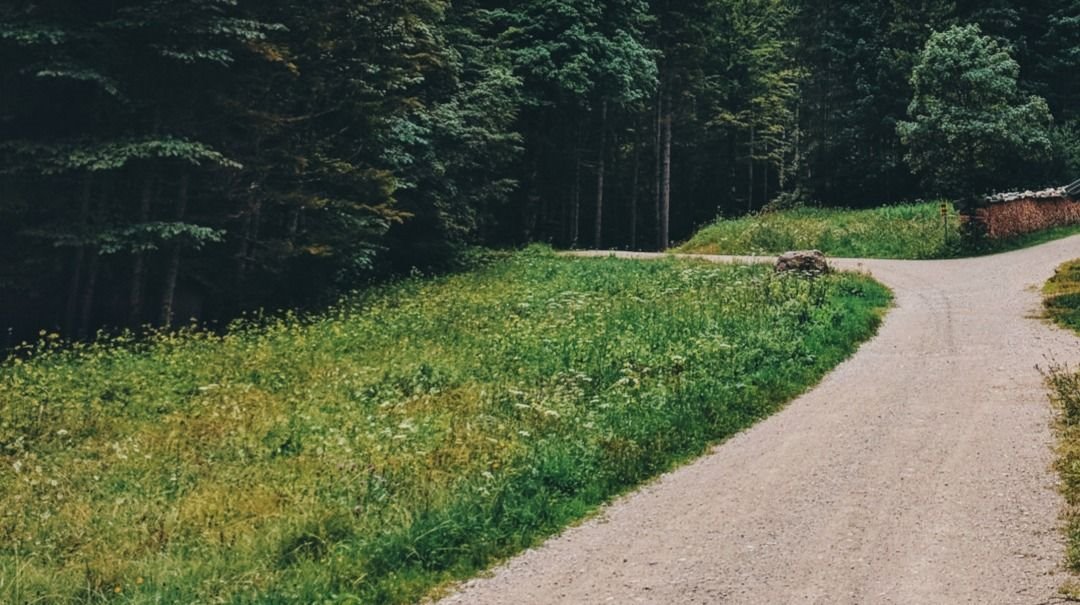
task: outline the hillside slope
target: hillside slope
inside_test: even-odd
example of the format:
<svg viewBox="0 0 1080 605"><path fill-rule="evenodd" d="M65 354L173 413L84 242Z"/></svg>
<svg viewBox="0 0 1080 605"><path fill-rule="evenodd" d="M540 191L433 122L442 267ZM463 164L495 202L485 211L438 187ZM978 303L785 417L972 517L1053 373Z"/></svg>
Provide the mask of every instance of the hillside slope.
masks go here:
<svg viewBox="0 0 1080 605"><path fill-rule="evenodd" d="M648 264L562 258L534 248L462 276L412 280L358 297L322 315L237 326L223 337L194 332L63 347L46 340L0 365L0 603L33 601L294 603L323 601L393 603L414 602L440 583L470 575L583 517L597 505L768 415L820 378L874 332L888 299L887 290L863 277L837 275L812 281L776 276L768 269L671 260Z"/></svg>

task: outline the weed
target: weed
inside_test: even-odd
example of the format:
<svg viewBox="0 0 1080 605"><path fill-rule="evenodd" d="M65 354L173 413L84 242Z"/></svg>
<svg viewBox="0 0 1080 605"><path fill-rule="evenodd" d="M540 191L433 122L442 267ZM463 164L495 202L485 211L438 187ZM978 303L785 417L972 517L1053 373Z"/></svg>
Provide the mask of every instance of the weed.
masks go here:
<svg viewBox="0 0 1080 605"><path fill-rule="evenodd" d="M1066 500L1067 561L1073 571L1080 572L1080 371L1054 364L1046 373L1047 382L1051 389L1051 398L1059 411L1058 422L1059 445L1056 466L1062 480L1062 492ZM1044 305L1050 318L1057 323L1080 333L1080 260L1064 264L1044 287ZM1063 589L1075 593L1076 585Z"/></svg>
<svg viewBox="0 0 1080 605"><path fill-rule="evenodd" d="M939 202L888 206L867 210L822 209L801 207L731 220L721 220L704 228L677 251L682 253L743 255L752 254L776 254L799 249L818 249L830 256L855 258L940 259L996 253L1029 246L1080 233L1080 226L1063 227L1006 239L973 241L962 236L959 217L952 205L948 205L948 228L942 218Z"/></svg>
<svg viewBox="0 0 1080 605"><path fill-rule="evenodd" d="M813 280L774 275L768 268L718 265L671 260L643 264L609 259L563 259L542 248L533 248L463 275L407 281L360 294L319 316L237 323L223 336L193 330L65 345L47 337L0 363L0 602L196 602L253 603L332 602L403 603L417 601L441 584L470 575L551 535L604 502L778 409L853 351L875 328L889 293L866 278L840 274Z"/></svg>

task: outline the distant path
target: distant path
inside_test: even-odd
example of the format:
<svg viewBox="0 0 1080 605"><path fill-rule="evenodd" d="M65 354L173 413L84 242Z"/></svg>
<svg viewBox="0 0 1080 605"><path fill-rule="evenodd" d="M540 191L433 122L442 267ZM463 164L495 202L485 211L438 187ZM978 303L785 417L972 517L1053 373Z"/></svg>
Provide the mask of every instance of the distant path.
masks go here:
<svg viewBox="0 0 1080 605"><path fill-rule="evenodd" d="M840 268L866 271L895 290L897 303L875 338L810 392L784 410L714 449L709 455L612 504L598 517L505 564L490 578L472 581L444 604L753 604L1037 604L1057 602L1065 548L1059 532L1060 499L1055 491L1050 408L1037 364L1045 366L1047 354L1070 363L1080 359L1080 344L1074 336L1034 318L1040 311L1039 287L1060 263L1080 256L1080 235L1026 250L970 260L926 261L835 261Z"/></svg>

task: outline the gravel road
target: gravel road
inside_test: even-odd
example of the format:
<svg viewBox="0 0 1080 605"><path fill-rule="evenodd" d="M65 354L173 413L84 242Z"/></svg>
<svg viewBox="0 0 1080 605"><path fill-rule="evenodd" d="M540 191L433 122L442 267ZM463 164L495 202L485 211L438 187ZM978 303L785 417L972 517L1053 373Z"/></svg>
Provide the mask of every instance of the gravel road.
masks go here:
<svg viewBox="0 0 1080 605"><path fill-rule="evenodd" d="M597 517L502 565L489 577L468 582L442 604L756 604L1037 604L1058 602L1057 590L1066 578L1059 515L1062 506L1052 468L1051 410L1037 365L1046 366L1048 358L1071 362L1080 360L1077 338L1040 320L1039 288L1060 263L1080 256L1079 235L1031 249L979 259L940 261L839 260L833 266L867 272L896 291L896 304L876 337L814 389L779 413L716 447L706 456L611 504Z"/></svg>

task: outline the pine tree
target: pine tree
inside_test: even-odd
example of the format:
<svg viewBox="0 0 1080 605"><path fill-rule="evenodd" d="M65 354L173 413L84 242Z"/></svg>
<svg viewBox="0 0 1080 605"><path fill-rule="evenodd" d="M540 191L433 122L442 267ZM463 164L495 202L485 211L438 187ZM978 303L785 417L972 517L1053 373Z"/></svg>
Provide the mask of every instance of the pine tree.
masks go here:
<svg viewBox="0 0 1080 605"><path fill-rule="evenodd" d="M168 269L161 289L161 322L171 323L173 299L181 252L222 239L220 230L189 220L190 175L241 168L205 139L199 139L198 109L246 42L262 38L274 26L236 18L233 2L187 2L99 5L33 5L8 16L1 36L14 60L10 80L19 92L7 110L14 118L0 148L8 174L17 176L22 197L60 204L22 233L49 239L56 248L71 250L67 293L65 310L63 324L71 332L87 333L95 314L103 263L116 264L125 256L140 258L148 251L168 248ZM170 185L170 210L155 213L156 182ZM141 304L141 276L137 269L132 277L132 304ZM67 181L80 184L58 195L48 190Z"/></svg>
<svg viewBox="0 0 1080 605"><path fill-rule="evenodd" d="M807 75L801 106L805 159L799 179L802 186L818 199L829 204L865 205L881 203L882 199L900 199L918 193L918 185L903 160L903 151L896 133L896 123L904 118L912 93L908 79L916 58L931 33L930 26L951 19L956 7L949 0L929 0L917 3L880 0L870 2L799 0L797 4L796 30L800 41L797 55Z"/></svg>
<svg viewBox="0 0 1080 605"><path fill-rule="evenodd" d="M624 122L625 113L650 95L656 82L655 58L643 39L642 29L647 19L647 5L641 0L596 0L573 2L566 0L531 0L508 7L489 8L486 14L492 36L522 83L522 105L517 128L524 138L526 151L520 170L522 184L516 220L526 239L555 235L568 246L578 245L581 231L583 172L586 167L594 168L597 186L595 190L594 239L603 234L604 177L607 167L608 143L614 117ZM561 207L553 205L552 200L562 200Z"/></svg>

